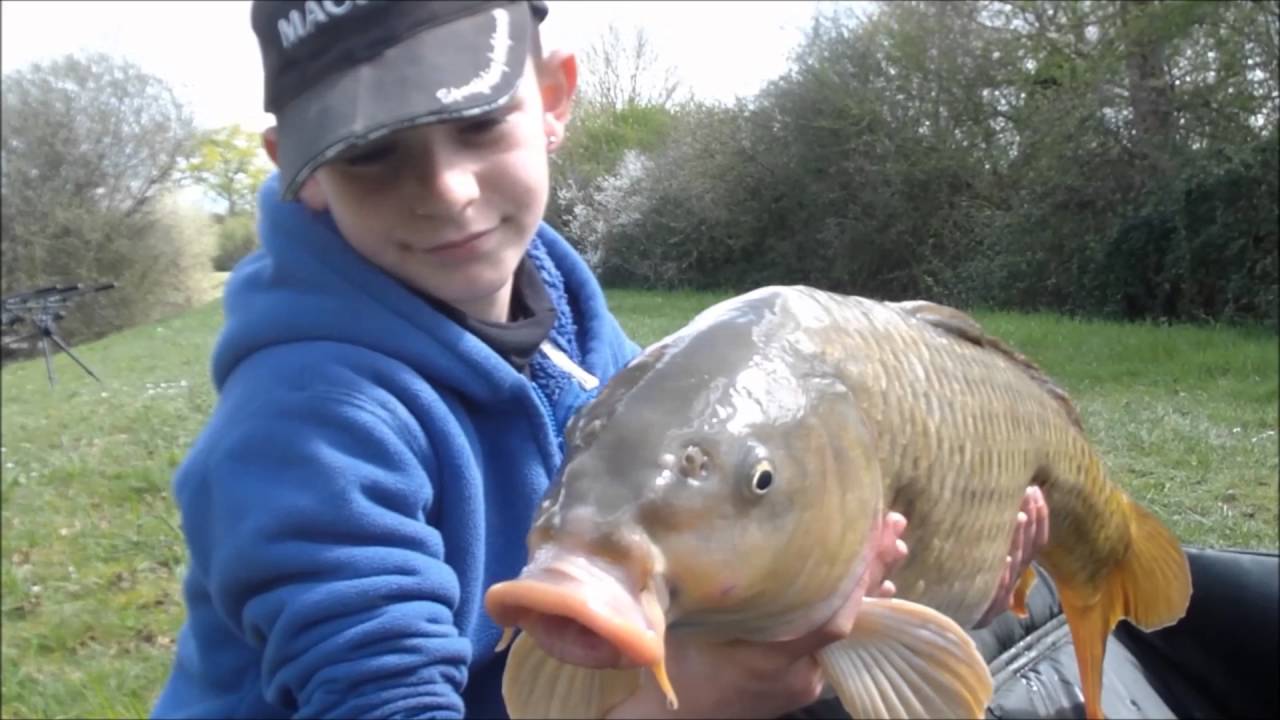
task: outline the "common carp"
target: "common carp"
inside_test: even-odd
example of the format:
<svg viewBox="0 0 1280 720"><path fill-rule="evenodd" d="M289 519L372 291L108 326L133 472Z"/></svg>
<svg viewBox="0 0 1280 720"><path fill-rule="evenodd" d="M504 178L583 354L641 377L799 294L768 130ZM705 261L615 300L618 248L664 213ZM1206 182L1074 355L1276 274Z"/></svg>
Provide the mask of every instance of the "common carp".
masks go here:
<svg viewBox="0 0 1280 720"><path fill-rule="evenodd" d="M890 576L898 591L893 599L866 598L849 636L817 653L825 678L853 717L981 716L991 696L991 677L965 630L980 618L998 584L1023 491L1039 485L1050 509L1050 542L1036 559L1055 582L1073 638L1088 718L1101 717L1102 662L1107 636L1122 617L1149 631L1175 622L1184 614L1192 591L1188 564L1176 536L1110 480L1067 393L1034 364L959 310L923 301L888 303L801 287L766 287L716 304L639 355L574 416L566 430L566 461L545 495L528 536L529 560L519 577L488 589L485 609L514 641L504 677L504 694L512 717L600 716L636 689L645 667L676 706L680 677L668 678L664 662L665 635L683 632L709 642L785 640L815 629L843 603L866 567L869 543L888 509L907 516L908 559ZM633 669L587 667L611 652L639 666ZM1034 573L1029 569L1018 582L1013 609L1019 612Z"/></svg>

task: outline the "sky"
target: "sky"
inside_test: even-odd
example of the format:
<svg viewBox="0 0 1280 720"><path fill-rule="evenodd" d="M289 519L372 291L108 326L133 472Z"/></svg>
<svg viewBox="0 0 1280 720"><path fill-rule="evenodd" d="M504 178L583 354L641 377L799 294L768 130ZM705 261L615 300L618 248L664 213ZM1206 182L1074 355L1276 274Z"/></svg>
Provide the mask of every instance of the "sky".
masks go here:
<svg viewBox="0 0 1280 720"><path fill-rule="evenodd" d="M262 80L259 50L249 23L250 3L242 0L185 0L129 1L3 0L0 5L0 67L5 73L30 63L77 51L98 50L129 59L168 82L187 103L199 127L210 128L236 123L256 132L271 124L271 116L262 111ZM675 66L683 83L695 96L725 100L752 93L785 70L788 53L800 39L816 7L831 3L800 0L727 3L716 2L551 0L549 16L543 26L544 45L581 49L601 34L611 20L624 30L643 26L656 48L660 62Z"/></svg>

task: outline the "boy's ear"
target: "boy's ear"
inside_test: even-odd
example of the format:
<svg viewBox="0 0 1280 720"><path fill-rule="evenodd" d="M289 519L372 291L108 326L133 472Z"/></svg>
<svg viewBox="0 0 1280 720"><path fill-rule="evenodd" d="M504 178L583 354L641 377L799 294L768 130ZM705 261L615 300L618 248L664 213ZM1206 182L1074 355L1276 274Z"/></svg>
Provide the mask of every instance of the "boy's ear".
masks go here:
<svg viewBox="0 0 1280 720"><path fill-rule="evenodd" d="M543 106L544 122L544 131L549 141L549 146L552 150L563 140L565 129L571 117L571 107L577 81L576 59L573 53L562 50L552 50L541 62L538 77Z"/></svg>
<svg viewBox="0 0 1280 720"><path fill-rule="evenodd" d="M276 126L270 126L263 131L262 136L263 148L272 162L278 167L278 131Z"/></svg>
<svg viewBox="0 0 1280 720"><path fill-rule="evenodd" d="M319 186L313 173L303 184L298 193L298 198L310 209L317 212L327 209L327 199ZM262 135L263 148L273 163L278 167L278 132L276 126L272 126L265 129Z"/></svg>

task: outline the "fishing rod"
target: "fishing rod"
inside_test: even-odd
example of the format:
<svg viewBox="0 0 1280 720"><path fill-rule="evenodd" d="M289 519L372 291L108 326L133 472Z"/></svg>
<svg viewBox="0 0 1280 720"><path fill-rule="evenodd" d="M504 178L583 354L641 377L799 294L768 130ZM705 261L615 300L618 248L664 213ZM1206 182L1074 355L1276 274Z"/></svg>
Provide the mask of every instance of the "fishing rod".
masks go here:
<svg viewBox="0 0 1280 720"><path fill-rule="evenodd" d="M0 345L8 346L37 337L44 356L49 383L52 389L55 383L50 343L57 346L91 377L100 383L101 379L82 361L73 353L69 344L58 335L57 322L66 317L66 309L75 301L86 295L93 294L118 287L116 282L107 282L90 286L83 283L64 285L54 285L4 296L0 305L0 327L6 335L12 331L20 331L29 325L33 330L23 335L11 335L3 338Z"/></svg>

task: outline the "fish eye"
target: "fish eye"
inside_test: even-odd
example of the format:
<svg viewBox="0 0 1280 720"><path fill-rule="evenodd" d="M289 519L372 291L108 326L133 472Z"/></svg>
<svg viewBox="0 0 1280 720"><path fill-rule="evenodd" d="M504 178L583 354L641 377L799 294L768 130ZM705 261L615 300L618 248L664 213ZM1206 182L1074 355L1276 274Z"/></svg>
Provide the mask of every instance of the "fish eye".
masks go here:
<svg viewBox="0 0 1280 720"><path fill-rule="evenodd" d="M751 489L752 493L758 496L764 495L772 486L774 482L774 474L772 465L768 460L764 460L757 463L754 469L751 481Z"/></svg>

